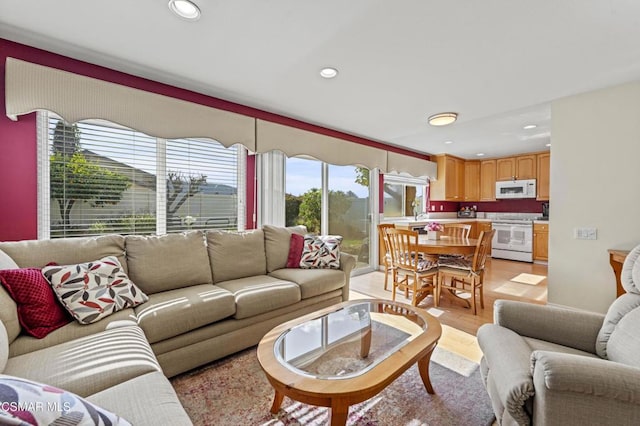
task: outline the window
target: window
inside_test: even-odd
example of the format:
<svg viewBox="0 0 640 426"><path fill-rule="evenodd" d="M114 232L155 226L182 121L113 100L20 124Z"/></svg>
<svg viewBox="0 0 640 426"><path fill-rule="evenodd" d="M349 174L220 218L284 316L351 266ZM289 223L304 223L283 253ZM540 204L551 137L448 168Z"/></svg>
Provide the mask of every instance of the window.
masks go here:
<svg viewBox="0 0 640 426"><path fill-rule="evenodd" d="M384 218L395 217L416 216L417 214L425 212L425 195L427 183L426 180L395 175L384 175L383 199L384 205Z"/></svg>
<svg viewBox="0 0 640 426"><path fill-rule="evenodd" d="M305 225L310 233L341 235L343 239L341 246L342 251L357 256L357 268L370 268L371 202L369 180L369 170L361 167L332 165L315 160L293 157L286 159L285 188L285 225L290 226L300 224Z"/></svg>
<svg viewBox="0 0 640 426"><path fill-rule="evenodd" d="M94 120L68 125L52 114L40 113L39 117L40 137L40 215L39 233L41 238L95 235L109 233L138 234L152 234L204 228L235 229L244 227L242 208L244 204L244 150L235 146L228 148L213 140L188 139L167 140L154 138L134 130L103 121ZM161 181L156 180L157 175L163 177Z"/></svg>

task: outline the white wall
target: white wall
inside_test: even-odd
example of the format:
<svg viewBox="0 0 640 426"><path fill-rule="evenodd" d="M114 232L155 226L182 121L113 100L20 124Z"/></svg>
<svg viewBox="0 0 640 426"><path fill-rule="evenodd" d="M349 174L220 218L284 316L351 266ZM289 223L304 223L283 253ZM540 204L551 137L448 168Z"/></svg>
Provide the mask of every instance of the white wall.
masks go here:
<svg viewBox="0 0 640 426"><path fill-rule="evenodd" d="M640 243L640 81L561 99L552 103L550 250L548 276L548 303L561 304L604 313L615 297L615 278L609 264L607 248L631 248ZM598 228L597 241L573 239L573 229L577 226Z"/></svg>

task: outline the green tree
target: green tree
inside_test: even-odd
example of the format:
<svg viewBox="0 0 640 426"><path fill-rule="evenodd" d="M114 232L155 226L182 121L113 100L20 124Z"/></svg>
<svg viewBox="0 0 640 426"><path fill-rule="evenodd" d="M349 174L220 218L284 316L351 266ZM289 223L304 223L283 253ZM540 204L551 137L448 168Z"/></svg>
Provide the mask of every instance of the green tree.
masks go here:
<svg viewBox="0 0 640 426"><path fill-rule="evenodd" d="M286 193L285 196L285 226L293 226L298 224L300 205L302 201L301 197Z"/></svg>
<svg viewBox="0 0 640 426"><path fill-rule="evenodd" d="M356 174L355 183L359 184L366 187L369 187L370 171L370 170L364 167L357 166L355 170Z"/></svg>
<svg viewBox="0 0 640 426"><path fill-rule="evenodd" d="M313 188L301 195L302 199L299 209L300 224L306 225L308 231L318 233L320 232L321 209L321 191L317 188Z"/></svg>
<svg viewBox="0 0 640 426"><path fill-rule="evenodd" d="M51 197L57 201L62 222L65 228L70 226L70 217L73 206L79 201L90 202L93 207L100 207L110 204L116 204L121 200L123 192L130 187L130 182L127 177L100 166L90 161L80 152L76 152L70 156L60 153L52 154L50 161L50 185Z"/></svg>
<svg viewBox="0 0 640 426"><path fill-rule="evenodd" d="M306 226L309 232L319 233L321 222L321 191L316 188L312 188L301 196L302 200L299 207L299 223ZM332 225L343 223L344 214L348 211L352 204L352 197L353 193L348 194L342 191L329 191L330 228L336 228Z"/></svg>
<svg viewBox="0 0 640 426"><path fill-rule="evenodd" d="M110 204L116 204L121 200L123 192L130 187L130 180L125 176L102 167L98 164L87 159L80 149L80 132L77 125L68 125L59 120L55 127L53 137L53 152L50 158L50 189L51 197L56 200L64 228L70 226L70 217L72 209L77 202L90 202L93 207L100 207Z"/></svg>

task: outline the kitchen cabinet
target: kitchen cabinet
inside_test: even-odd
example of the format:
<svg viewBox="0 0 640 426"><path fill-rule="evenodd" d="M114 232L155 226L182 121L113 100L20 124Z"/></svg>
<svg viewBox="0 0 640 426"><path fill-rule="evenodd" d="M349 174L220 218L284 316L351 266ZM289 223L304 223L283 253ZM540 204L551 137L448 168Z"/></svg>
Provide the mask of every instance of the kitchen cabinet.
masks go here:
<svg viewBox="0 0 640 426"><path fill-rule="evenodd" d="M550 153L537 154L537 200L541 200L545 201L550 199Z"/></svg>
<svg viewBox="0 0 640 426"><path fill-rule="evenodd" d="M480 201L480 161L464 161L464 201Z"/></svg>
<svg viewBox="0 0 640 426"><path fill-rule="evenodd" d="M480 162L480 201L496 201L495 194L496 170L496 160L485 160Z"/></svg>
<svg viewBox="0 0 640 426"><path fill-rule="evenodd" d="M536 158L535 154L502 158L496 160L496 181L502 181L518 179L535 179L537 166Z"/></svg>
<svg viewBox="0 0 640 426"><path fill-rule="evenodd" d="M437 180L430 183L430 199L437 201L461 201L463 200L465 163L462 159L448 155L439 155L435 156L437 167Z"/></svg>
<svg viewBox="0 0 640 426"><path fill-rule="evenodd" d="M548 239L549 237L548 224L542 224L534 223L533 230L533 260L548 261Z"/></svg>

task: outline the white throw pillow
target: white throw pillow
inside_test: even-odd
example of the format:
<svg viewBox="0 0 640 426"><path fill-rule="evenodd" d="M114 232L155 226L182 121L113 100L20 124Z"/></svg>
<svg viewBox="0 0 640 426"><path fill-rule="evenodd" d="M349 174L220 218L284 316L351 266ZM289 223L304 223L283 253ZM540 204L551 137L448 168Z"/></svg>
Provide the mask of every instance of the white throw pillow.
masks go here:
<svg viewBox="0 0 640 426"><path fill-rule="evenodd" d="M99 260L82 264L61 266L57 265L47 266L42 269L42 273L52 286L59 300L81 325L95 322L122 309L136 306L148 301L148 296L141 291L128 277L115 256L109 256Z"/></svg>
<svg viewBox="0 0 640 426"><path fill-rule="evenodd" d="M302 254L300 262L300 268L304 268L308 269L313 268L340 269L340 247L342 240L342 236L323 236L305 235Z"/></svg>

